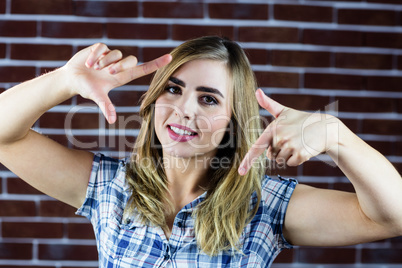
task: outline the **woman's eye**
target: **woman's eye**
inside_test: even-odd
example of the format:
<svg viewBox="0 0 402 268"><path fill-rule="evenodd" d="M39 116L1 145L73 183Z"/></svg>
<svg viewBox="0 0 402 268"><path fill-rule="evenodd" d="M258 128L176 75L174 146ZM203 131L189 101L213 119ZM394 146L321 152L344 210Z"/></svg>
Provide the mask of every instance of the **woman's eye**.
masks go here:
<svg viewBox="0 0 402 268"><path fill-rule="evenodd" d="M213 97L211 96L205 96L204 95L203 100L207 105L214 105L218 104L217 100Z"/></svg>
<svg viewBox="0 0 402 268"><path fill-rule="evenodd" d="M173 94L180 94L181 92L180 88L171 86L168 86L166 89L167 91Z"/></svg>

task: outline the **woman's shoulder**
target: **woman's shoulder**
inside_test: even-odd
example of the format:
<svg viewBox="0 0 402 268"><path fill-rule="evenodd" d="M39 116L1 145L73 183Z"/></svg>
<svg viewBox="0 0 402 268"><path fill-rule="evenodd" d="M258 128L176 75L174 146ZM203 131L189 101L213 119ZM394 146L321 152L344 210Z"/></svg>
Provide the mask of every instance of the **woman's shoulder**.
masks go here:
<svg viewBox="0 0 402 268"><path fill-rule="evenodd" d="M262 201L266 204L272 204L272 202L277 202L280 200L288 202L298 182L296 179L290 178L285 178L279 175L275 177L272 177L265 175L262 181L261 193L261 197Z"/></svg>
<svg viewBox="0 0 402 268"><path fill-rule="evenodd" d="M128 158L120 159L115 158L107 156L101 153L97 153L94 155L91 174L90 184L91 182L99 187L103 187L113 181L123 187L125 183L126 165Z"/></svg>

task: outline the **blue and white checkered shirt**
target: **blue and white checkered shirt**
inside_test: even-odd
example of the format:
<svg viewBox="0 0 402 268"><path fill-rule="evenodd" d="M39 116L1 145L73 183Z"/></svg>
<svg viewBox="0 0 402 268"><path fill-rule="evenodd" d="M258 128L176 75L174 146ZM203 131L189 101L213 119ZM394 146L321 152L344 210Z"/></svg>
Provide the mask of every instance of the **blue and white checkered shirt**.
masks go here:
<svg viewBox="0 0 402 268"><path fill-rule="evenodd" d="M99 267L105 268L114 267L251 267L269 267L275 258L282 249L292 247L284 238L282 234L282 225L289 200L297 182L291 179L274 180L268 177L263 178L262 189L262 199L257 213L253 219L245 228L240 239L241 250L245 253L222 252L218 255L212 257L200 251L195 240L193 212L195 207L205 199L205 193L184 207L175 218L171 235L168 241L161 227L142 224L135 215L124 219L123 212L131 195L125 176L125 161L109 158L97 153L95 156L85 202L76 214L87 217L93 225L96 237L99 256ZM249 204L254 205L256 201L256 196L252 196Z"/></svg>

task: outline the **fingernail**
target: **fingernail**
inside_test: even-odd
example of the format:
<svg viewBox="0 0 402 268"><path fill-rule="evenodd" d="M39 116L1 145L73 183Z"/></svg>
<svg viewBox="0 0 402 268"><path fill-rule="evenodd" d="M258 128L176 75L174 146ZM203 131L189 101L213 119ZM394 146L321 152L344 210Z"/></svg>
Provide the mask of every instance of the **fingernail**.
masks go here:
<svg viewBox="0 0 402 268"><path fill-rule="evenodd" d="M114 68L110 68L109 71L110 75L111 73L112 75L116 73L116 70Z"/></svg>
<svg viewBox="0 0 402 268"><path fill-rule="evenodd" d="M242 168L238 168L240 169L238 170L240 175L244 175L245 173L245 168L241 167Z"/></svg>
<svg viewBox="0 0 402 268"><path fill-rule="evenodd" d="M109 124L111 124L115 122L116 120L116 116L109 116L108 120L109 118L108 122L109 120Z"/></svg>

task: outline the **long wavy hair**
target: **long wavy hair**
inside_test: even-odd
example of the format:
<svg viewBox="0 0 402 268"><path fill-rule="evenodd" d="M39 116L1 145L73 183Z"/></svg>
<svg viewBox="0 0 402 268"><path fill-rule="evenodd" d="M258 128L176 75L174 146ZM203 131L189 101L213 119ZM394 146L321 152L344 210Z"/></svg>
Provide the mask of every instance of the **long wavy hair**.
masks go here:
<svg viewBox="0 0 402 268"><path fill-rule="evenodd" d="M239 240L244 228L256 213L261 196L261 181L265 171L261 157L245 176L240 176L237 171L240 163L261 132L261 123L259 117L259 110L255 94L256 86L256 80L246 55L239 45L232 41L218 37L202 37L184 43L173 50L171 54L173 59L168 65L158 70L151 83L148 91L144 94L140 108L140 115L143 121L139 134L136 141L130 162L127 167L127 177L132 193L126 213L138 213L144 223L158 225L167 230L166 216L173 214L173 207L169 199L168 181L164 170L162 150L154 129L154 117L155 101L164 91L169 79L177 69L187 62L200 59L215 60L226 64L232 80L231 98L230 98L232 114L230 125L231 129L227 131L218 149L216 157L230 159L230 164L219 168L210 168L209 174L211 174L205 200L198 205L193 214L195 222L195 233L197 244L206 254L215 255L224 250L235 250L242 251L239 247ZM250 206L251 195L255 192L258 199L256 206Z"/></svg>

